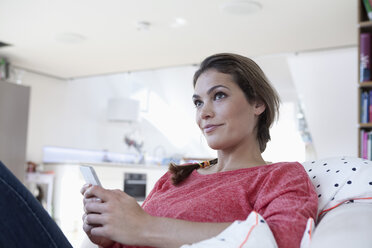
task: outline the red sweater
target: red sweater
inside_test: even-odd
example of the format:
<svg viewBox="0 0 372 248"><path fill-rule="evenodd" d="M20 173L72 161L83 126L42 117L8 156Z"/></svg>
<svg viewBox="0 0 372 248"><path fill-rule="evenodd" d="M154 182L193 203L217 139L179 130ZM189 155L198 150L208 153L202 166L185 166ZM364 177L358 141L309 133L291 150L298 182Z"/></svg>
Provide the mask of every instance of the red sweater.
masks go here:
<svg viewBox="0 0 372 248"><path fill-rule="evenodd" d="M160 178L142 205L143 209L152 216L166 217L198 222L232 222L236 220L245 220L249 214L253 210L262 215L269 225L280 248L299 248L308 217L315 218L317 210L318 201L316 193L310 180L302 165L296 162L283 162L268 165L204 175L199 174L196 170L178 186L174 186L171 181L169 172ZM123 247L128 248L133 246L126 246L115 243L114 248Z"/></svg>

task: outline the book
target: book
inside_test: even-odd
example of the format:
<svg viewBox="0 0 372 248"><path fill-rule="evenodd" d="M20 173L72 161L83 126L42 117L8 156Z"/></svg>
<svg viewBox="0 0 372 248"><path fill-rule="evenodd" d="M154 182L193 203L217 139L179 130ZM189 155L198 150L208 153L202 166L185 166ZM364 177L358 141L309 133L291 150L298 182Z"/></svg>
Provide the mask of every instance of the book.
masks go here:
<svg viewBox="0 0 372 248"><path fill-rule="evenodd" d="M370 90L369 93L369 99L368 114L368 118L369 116L368 121L370 123L372 123L372 90Z"/></svg>
<svg viewBox="0 0 372 248"><path fill-rule="evenodd" d="M369 33L361 33L360 36L360 82L370 81L371 77L371 70L370 66L371 52L371 34Z"/></svg>
<svg viewBox="0 0 372 248"><path fill-rule="evenodd" d="M368 118L369 110L368 112L369 106L369 93L367 91L363 91L361 95L361 118L360 122L363 123L368 123L369 117Z"/></svg>
<svg viewBox="0 0 372 248"><path fill-rule="evenodd" d="M367 148L367 159L369 159L370 160L372 156L371 150L372 144L372 132L368 132L368 139L367 143L368 141Z"/></svg>
<svg viewBox="0 0 372 248"><path fill-rule="evenodd" d="M364 146L364 135L365 131L363 130L364 129L360 130L360 146L359 157L363 158Z"/></svg>
<svg viewBox="0 0 372 248"><path fill-rule="evenodd" d="M367 13L367 15L370 21L371 19L372 21L372 5L370 1L368 0L363 0L363 4Z"/></svg>
<svg viewBox="0 0 372 248"><path fill-rule="evenodd" d="M366 153L367 159L371 159L371 148L372 142L371 144L372 138L372 133L370 132L368 132L367 143L367 155Z"/></svg>
<svg viewBox="0 0 372 248"><path fill-rule="evenodd" d="M364 132L363 137L363 151L362 158L367 159L367 155L368 143L368 132Z"/></svg>

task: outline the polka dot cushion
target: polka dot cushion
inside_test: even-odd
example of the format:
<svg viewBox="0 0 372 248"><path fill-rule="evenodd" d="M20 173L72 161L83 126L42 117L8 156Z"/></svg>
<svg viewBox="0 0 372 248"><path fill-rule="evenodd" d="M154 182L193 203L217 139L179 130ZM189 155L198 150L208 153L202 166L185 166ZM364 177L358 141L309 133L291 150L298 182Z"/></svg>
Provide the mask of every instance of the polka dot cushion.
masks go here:
<svg viewBox="0 0 372 248"><path fill-rule="evenodd" d="M250 247L261 248L276 248L277 246L275 239L268 225L261 215L256 212L252 211L248 217L245 221L235 221L227 228L221 233L217 236L210 239L206 240L190 245L184 245L180 248L218 248L237 247L246 248Z"/></svg>
<svg viewBox="0 0 372 248"><path fill-rule="evenodd" d="M364 159L353 157L338 157L312 161L302 163L309 176L313 183L318 195L318 220L326 212L344 203L351 203L355 201L360 201L372 203L372 162Z"/></svg>

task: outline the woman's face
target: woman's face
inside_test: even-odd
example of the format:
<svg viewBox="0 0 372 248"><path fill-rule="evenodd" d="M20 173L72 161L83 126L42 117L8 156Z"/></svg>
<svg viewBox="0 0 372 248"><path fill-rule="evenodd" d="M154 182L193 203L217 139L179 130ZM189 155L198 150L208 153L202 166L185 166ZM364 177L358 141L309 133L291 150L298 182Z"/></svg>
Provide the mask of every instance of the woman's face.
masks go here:
<svg viewBox="0 0 372 248"><path fill-rule="evenodd" d="M258 117L265 109L264 104L253 102L252 104L248 103L243 91L240 88L233 80L232 75L221 73L215 70L210 69L200 75L196 82L193 99L196 109L196 120L199 127L206 138L208 144L212 149L221 150L232 148L237 145L248 142L257 142L254 130Z"/></svg>

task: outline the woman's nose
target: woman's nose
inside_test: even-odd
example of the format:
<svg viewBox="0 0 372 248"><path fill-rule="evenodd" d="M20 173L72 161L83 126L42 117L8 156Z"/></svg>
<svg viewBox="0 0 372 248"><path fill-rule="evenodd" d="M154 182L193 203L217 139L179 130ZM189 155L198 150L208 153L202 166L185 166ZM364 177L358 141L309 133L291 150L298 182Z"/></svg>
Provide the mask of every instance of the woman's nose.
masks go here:
<svg viewBox="0 0 372 248"><path fill-rule="evenodd" d="M208 103L203 103L205 104L201 107L200 112L200 117L203 119L207 119L213 117L214 115L213 107Z"/></svg>

